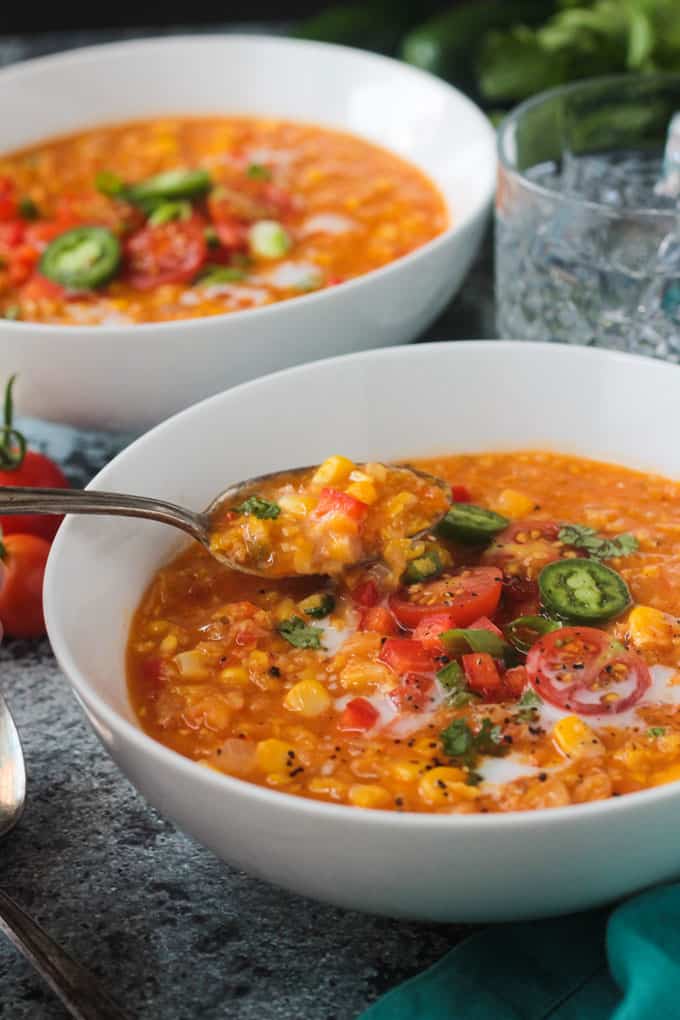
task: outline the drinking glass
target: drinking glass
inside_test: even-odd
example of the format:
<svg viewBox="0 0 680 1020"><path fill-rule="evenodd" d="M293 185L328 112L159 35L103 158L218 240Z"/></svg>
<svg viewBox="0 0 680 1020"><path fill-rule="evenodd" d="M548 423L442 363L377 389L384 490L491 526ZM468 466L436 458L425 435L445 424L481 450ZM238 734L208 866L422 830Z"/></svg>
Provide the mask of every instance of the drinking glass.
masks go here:
<svg viewBox="0 0 680 1020"><path fill-rule="evenodd" d="M498 334L512 339L547 340L614 348L680 361L680 117L675 121L672 144L665 148L672 117L680 108L680 74L597 78L547 92L519 105L502 123L499 130L499 179L496 209L496 283Z"/></svg>

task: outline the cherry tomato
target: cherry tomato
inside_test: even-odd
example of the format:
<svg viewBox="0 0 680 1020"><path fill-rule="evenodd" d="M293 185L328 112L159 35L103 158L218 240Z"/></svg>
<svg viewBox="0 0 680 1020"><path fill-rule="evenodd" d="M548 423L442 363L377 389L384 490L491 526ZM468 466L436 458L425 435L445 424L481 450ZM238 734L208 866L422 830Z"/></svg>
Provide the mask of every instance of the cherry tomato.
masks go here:
<svg viewBox="0 0 680 1020"><path fill-rule="evenodd" d="M483 553L482 562L500 567L507 577L519 577L531 580L536 578L541 569L549 563L560 558L562 546L558 543L559 524L553 521L533 520L515 521L497 535L487 550Z"/></svg>
<svg viewBox="0 0 680 1020"><path fill-rule="evenodd" d="M186 221L176 220L156 226L147 226L130 237L124 246L128 273L132 286L139 290L149 290L160 284L188 282L194 278L207 259L207 248L203 221L196 216Z"/></svg>
<svg viewBox="0 0 680 1020"><path fill-rule="evenodd" d="M651 685L651 677L647 665L636 653L626 648L604 631L588 627L565 627L546 634L532 646L527 656L526 667L529 682L540 697L561 708L583 714L613 714L625 711L637 703Z"/></svg>
<svg viewBox="0 0 680 1020"><path fill-rule="evenodd" d="M23 435L13 427L13 388L16 376L12 376L7 384L4 403L4 424L0 426L0 486L13 486L47 488L68 488L68 482L60 468L44 454L26 449L26 441ZM0 534L34 534L49 541L53 540L63 516L22 515L0 515Z"/></svg>
<svg viewBox="0 0 680 1020"><path fill-rule="evenodd" d="M492 616L498 605L502 587L502 578L498 569L493 567L467 567L455 575L447 574L432 581L400 590L390 597L390 607L401 626L412 628L427 616L448 614L451 619L450 627L466 627L481 616Z"/></svg>
<svg viewBox="0 0 680 1020"><path fill-rule="evenodd" d="M359 623L359 629L363 631L373 631L388 636L399 634L399 629L394 618L387 608L380 606L371 606L362 610Z"/></svg>
<svg viewBox="0 0 680 1020"><path fill-rule="evenodd" d="M379 719L379 713L367 699L361 697L357 697L348 702L338 722L338 728L346 732L364 732L372 728Z"/></svg>
<svg viewBox="0 0 680 1020"><path fill-rule="evenodd" d="M45 567L50 547L49 542L32 534L12 534L3 539L4 582L0 591L0 617L6 633L13 637L26 638L42 636L45 632L42 599L42 590Z"/></svg>
<svg viewBox="0 0 680 1020"><path fill-rule="evenodd" d="M26 225L23 220L17 219L0 222L0 248L13 248L20 244L24 238L26 230Z"/></svg>
<svg viewBox="0 0 680 1020"><path fill-rule="evenodd" d="M469 653L463 655L461 660L468 687L474 692L482 695L487 698L500 695L502 691L502 680L497 666L491 655L487 653Z"/></svg>
<svg viewBox="0 0 680 1020"><path fill-rule="evenodd" d="M422 711L430 701L430 693L433 687L434 681L432 677L413 674L406 674L400 685L392 690L389 695L396 707L402 710Z"/></svg>
<svg viewBox="0 0 680 1020"><path fill-rule="evenodd" d="M333 512L338 512L357 522L362 522L368 510L368 505L352 496L334 488L326 487L321 489L317 506L313 514L320 517Z"/></svg>
<svg viewBox="0 0 680 1020"><path fill-rule="evenodd" d="M409 638L391 637L383 645L379 658L383 662L398 674L416 673L420 674L429 672L434 669L434 657L420 642Z"/></svg>
<svg viewBox="0 0 680 1020"><path fill-rule="evenodd" d="M64 288L60 285L35 272L21 289L20 294L21 300L41 300L46 299L53 300L57 300L63 297L66 293Z"/></svg>

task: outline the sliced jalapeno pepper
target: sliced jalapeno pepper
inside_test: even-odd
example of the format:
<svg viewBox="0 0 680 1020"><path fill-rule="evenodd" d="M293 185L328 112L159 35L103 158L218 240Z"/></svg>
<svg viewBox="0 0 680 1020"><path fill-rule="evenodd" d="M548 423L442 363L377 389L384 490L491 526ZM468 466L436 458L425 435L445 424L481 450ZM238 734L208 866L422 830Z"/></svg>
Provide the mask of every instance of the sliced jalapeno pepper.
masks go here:
<svg viewBox="0 0 680 1020"><path fill-rule="evenodd" d="M526 654L533 645L544 635L562 627L562 623L558 621L539 616L523 616L512 621L503 628L506 639L518 652Z"/></svg>
<svg viewBox="0 0 680 1020"><path fill-rule="evenodd" d="M410 561L402 577L402 582L408 585L417 583L434 578L442 572L443 566L441 559L438 553L434 548L426 551L422 556Z"/></svg>
<svg viewBox="0 0 680 1020"><path fill-rule="evenodd" d="M490 540L494 535L506 528L509 522L506 518L490 510L468 503L457 503L452 506L436 528L436 532L439 536L468 544L480 544Z"/></svg>
<svg viewBox="0 0 680 1020"><path fill-rule="evenodd" d="M299 603L299 607L305 615L315 619L321 619L329 615L335 609L335 598L329 593L318 593L310 596Z"/></svg>
<svg viewBox="0 0 680 1020"><path fill-rule="evenodd" d="M153 205L162 201L170 200L191 199L198 197L209 191L212 186L212 180L208 172L203 169L188 170L182 169L178 169L163 172L138 183L130 186L126 190L127 197L132 201L143 205L148 204Z"/></svg>
<svg viewBox="0 0 680 1020"><path fill-rule="evenodd" d="M63 286L77 290L91 290L103 285L114 275L120 263L121 253L120 245L115 235L108 228L91 226L74 228L56 237L45 250L40 260L39 269L42 275Z"/></svg>
<svg viewBox="0 0 680 1020"><path fill-rule="evenodd" d="M538 581L542 604L548 610L562 618L583 623L608 620L622 613L632 603L631 595L623 578L612 569L597 561L589 559L574 558L558 560L545 566L539 575Z"/></svg>

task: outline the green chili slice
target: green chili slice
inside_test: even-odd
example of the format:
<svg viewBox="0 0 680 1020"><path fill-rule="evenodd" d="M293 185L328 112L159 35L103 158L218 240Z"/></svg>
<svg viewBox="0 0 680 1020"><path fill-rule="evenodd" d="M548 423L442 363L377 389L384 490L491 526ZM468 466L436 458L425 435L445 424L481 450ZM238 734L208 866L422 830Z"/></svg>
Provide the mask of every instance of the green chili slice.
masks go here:
<svg viewBox="0 0 680 1020"><path fill-rule="evenodd" d="M42 275L63 286L77 290L91 290L103 285L116 273L121 259L121 251L119 242L115 235L106 227L77 227L60 235L51 242L42 255L39 266Z"/></svg>
<svg viewBox="0 0 680 1020"><path fill-rule="evenodd" d="M549 611L562 618L583 623L608 620L621 614L633 601L624 579L612 569L595 560L575 558L558 560L545 566L539 575L538 581L542 604Z"/></svg>
<svg viewBox="0 0 680 1020"><path fill-rule="evenodd" d="M208 172L203 169L188 170L184 169L177 169L163 172L131 186L126 189L126 193L131 201L144 205L158 203L162 201L198 198L209 191L212 186L212 180Z"/></svg>
<svg viewBox="0 0 680 1020"><path fill-rule="evenodd" d="M426 551L423 555L414 560L410 561L403 575L402 580L407 585L421 582L432 579L440 574L444 568L438 553L434 548Z"/></svg>
<svg viewBox="0 0 680 1020"><path fill-rule="evenodd" d="M508 642L520 653L526 654L535 642L546 634L560 628L562 624L558 621L539 616L523 616L512 621L504 627L504 634Z"/></svg>
<svg viewBox="0 0 680 1020"><path fill-rule="evenodd" d="M488 509L467 503L457 503L452 505L447 513L437 526L436 532L439 536L467 544L481 544L487 542L508 525L509 521L502 516Z"/></svg>

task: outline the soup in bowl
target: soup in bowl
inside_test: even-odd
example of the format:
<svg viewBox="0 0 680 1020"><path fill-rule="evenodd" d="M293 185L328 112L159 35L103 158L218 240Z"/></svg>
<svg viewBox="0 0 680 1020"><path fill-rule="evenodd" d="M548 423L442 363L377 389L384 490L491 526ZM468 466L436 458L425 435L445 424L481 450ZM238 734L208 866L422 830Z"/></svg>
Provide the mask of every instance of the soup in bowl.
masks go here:
<svg viewBox="0 0 680 1020"><path fill-rule="evenodd" d="M351 529L356 502L371 505L372 465L400 462L420 465L452 486L452 505L433 537L425 536L395 583L368 565L332 585L316 577L277 583L230 573L155 524L71 519L59 533L48 565L45 610L55 652L100 739L131 780L155 806L225 859L291 889L354 908L438 920L527 917L586 908L678 874L676 845L680 821L677 732L677 453L672 440L680 376L675 367L614 353L506 342L470 342L372 352L289 370L228 391L166 422L122 453L95 481L95 487L149 493L200 508L228 482L290 466L292 449L302 464L322 464L322 486L340 493L321 505L338 533ZM280 426L243 434L240 424L266 405ZM253 521L268 526L275 494L267 493L268 514ZM224 436L243 436L226 449Z"/></svg>
<svg viewBox="0 0 680 1020"><path fill-rule="evenodd" d="M492 126L473 104L449 85L396 61L342 47L268 37L216 36L113 44L28 62L0 72L0 357L22 377L21 410L45 418L107 428L141 429L209 394L266 372L335 354L411 341L433 320L456 291L480 243L495 186L495 144ZM126 82L125 90L104 87L110 81Z"/></svg>

